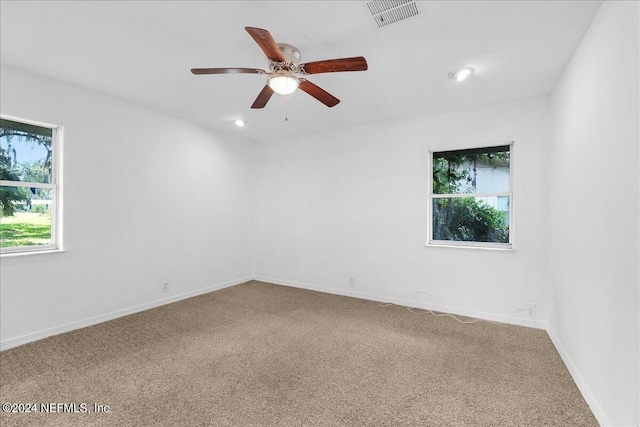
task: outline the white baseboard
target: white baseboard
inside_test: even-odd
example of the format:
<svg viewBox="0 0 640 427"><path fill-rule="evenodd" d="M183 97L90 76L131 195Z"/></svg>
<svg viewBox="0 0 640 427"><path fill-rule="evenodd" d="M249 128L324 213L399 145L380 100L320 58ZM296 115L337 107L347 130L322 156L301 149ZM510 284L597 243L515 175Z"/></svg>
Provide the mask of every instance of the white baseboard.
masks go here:
<svg viewBox="0 0 640 427"><path fill-rule="evenodd" d="M175 302L192 297L218 290L232 286L252 280L251 276L211 286L150 302L119 310L66 324L29 334L18 337L5 340L0 342L0 351L2 351L45 338L93 325L157 307Z"/></svg>
<svg viewBox="0 0 640 427"><path fill-rule="evenodd" d="M338 295L352 297L379 302L387 303L447 313L457 315L522 326L539 329L546 329L546 323L533 318L511 317L504 315L489 313L451 307L444 307L440 305L424 303L411 300L361 292L336 288L331 288L290 281L257 276L253 278L255 280L280 285L293 287L311 290Z"/></svg>
<svg viewBox="0 0 640 427"><path fill-rule="evenodd" d="M578 388L599 424L603 427L612 425L608 419L601 406L599 405L595 396L585 381L583 377L567 352L559 339L551 327L547 326L547 332Z"/></svg>

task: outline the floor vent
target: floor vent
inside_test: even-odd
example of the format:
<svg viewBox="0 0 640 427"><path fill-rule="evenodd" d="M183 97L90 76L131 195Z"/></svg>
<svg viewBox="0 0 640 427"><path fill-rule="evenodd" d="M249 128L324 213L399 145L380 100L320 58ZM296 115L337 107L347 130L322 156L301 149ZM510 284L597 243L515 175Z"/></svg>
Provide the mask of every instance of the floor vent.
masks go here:
<svg viewBox="0 0 640 427"><path fill-rule="evenodd" d="M412 0L375 0L367 2L367 6L378 27L383 27L414 16L418 15L419 13L416 3Z"/></svg>

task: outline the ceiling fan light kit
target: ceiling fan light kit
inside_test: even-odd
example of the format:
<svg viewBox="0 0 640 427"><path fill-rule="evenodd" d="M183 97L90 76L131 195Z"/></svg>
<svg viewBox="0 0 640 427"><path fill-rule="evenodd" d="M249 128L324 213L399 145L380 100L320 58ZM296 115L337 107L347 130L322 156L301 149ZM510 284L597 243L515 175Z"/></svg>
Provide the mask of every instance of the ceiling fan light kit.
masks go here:
<svg viewBox="0 0 640 427"><path fill-rule="evenodd" d="M267 30L253 27L244 28L264 52L268 60L269 72L261 69L249 68L195 68L190 70L194 75L215 74L267 74L267 80L266 84L250 108L256 109L264 108L274 92L286 98L299 88L327 106L332 107L338 104L340 100L304 78L296 77L295 74L306 75L333 72L356 71L364 71L369 68L364 57L355 57L326 60L300 64L301 54L299 50L291 45L282 43L278 45Z"/></svg>
<svg viewBox="0 0 640 427"><path fill-rule="evenodd" d="M276 93L280 95L285 96L292 94L299 86L299 80L295 77L289 74L283 73L277 73L279 74L272 75L267 78L268 86Z"/></svg>

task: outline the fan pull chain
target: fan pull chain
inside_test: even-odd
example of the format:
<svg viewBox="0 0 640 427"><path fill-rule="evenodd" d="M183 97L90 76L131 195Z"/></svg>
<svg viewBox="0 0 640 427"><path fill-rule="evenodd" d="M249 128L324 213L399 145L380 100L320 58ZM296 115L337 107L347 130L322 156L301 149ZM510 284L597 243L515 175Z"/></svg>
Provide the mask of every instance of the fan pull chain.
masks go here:
<svg viewBox="0 0 640 427"><path fill-rule="evenodd" d="M285 98L285 121L288 121L288 101L289 97Z"/></svg>

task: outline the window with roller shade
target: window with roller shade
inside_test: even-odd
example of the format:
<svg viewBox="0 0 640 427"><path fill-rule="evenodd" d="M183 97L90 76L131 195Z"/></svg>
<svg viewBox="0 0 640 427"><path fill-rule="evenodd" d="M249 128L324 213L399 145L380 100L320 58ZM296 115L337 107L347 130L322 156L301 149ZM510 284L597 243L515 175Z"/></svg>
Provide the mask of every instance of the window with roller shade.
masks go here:
<svg viewBox="0 0 640 427"><path fill-rule="evenodd" d="M512 226L513 222L512 203L512 164L511 159L513 144L447 151L435 151L431 153L431 187L429 209L430 218L429 245L467 246L508 249L512 248Z"/></svg>

